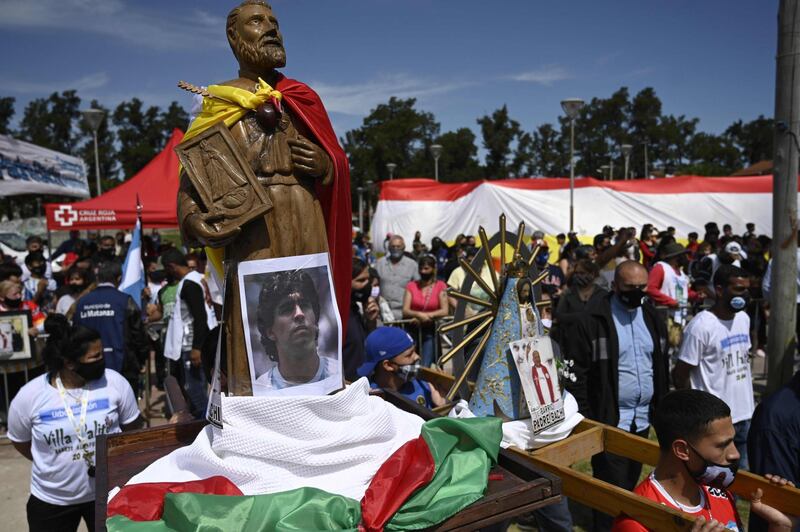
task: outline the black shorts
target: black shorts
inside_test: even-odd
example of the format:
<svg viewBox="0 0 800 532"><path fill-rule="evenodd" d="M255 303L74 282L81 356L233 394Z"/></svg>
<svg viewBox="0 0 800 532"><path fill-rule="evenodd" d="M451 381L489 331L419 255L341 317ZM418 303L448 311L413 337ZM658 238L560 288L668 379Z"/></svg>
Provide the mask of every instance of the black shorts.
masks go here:
<svg viewBox="0 0 800 532"><path fill-rule="evenodd" d="M95 501L72 505L63 506L47 503L31 495L27 503L27 516L30 532L76 532L82 517L85 522L89 532L95 532Z"/></svg>

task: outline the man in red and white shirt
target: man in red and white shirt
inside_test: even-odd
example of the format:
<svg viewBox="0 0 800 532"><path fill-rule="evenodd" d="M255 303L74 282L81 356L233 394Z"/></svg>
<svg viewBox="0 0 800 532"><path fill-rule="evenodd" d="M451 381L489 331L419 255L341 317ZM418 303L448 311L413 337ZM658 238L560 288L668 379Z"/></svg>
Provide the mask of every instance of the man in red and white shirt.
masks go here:
<svg viewBox="0 0 800 532"><path fill-rule="evenodd" d="M686 307L689 298L696 294L690 293L689 278L683 270L689 263L688 255L689 251L680 244L674 242L665 245L661 253L661 260L654 265L649 274L647 289L647 294L655 305L664 306L677 309L679 314L681 307Z"/></svg>
<svg viewBox="0 0 800 532"><path fill-rule="evenodd" d="M715 396L701 390L679 390L666 395L661 401L655 414L654 422L661 452L658 464L650 476L635 488L634 493L698 518L691 530L704 532L729 530L744 531L736 508L734 496L726 489L734 480L738 466L739 454L733 442L735 433L728 406ZM765 519L770 524L770 530L791 530L792 522L790 518L761 502L761 489L751 495L751 511ZM619 516L611 529L615 532L641 532L649 529L629 517ZM787 481L778 477L768 477L773 483L786 485Z"/></svg>

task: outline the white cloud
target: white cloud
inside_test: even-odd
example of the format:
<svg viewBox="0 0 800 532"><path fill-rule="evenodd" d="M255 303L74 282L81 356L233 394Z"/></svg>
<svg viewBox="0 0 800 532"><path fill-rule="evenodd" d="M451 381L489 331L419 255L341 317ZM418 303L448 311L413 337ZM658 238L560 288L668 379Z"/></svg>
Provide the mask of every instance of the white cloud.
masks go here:
<svg viewBox="0 0 800 532"><path fill-rule="evenodd" d="M390 97L423 99L430 96L447 93L471 86L473 82L440 82L415 78L399 74L395 74L358 84L338 85L321 82L310 84L313 89L318 92L328 111L351 115L366 115L379 104L388 101Z"/></svg>
<svg viewBox="0 0 800 532"><path fill-rule="evenodd" d="M170 49L207 48L227 45L224 35L225 19L199 10L188 9L179 19L165 16L163 12L143 8L136 2L124 4L119 0L5 0L2 5L2 16L0 20L0 27L15 29L44 29L94 33L104 37L154 49Z"/></svg>
<svg viewBox="0 0 800 532"><path fill-rule="evenodd" d="M53 92L58 92L62 90L66 90L89 91L103 87L107 85L109 81L109 76L104 72L90 74L72 81L29 81L17 79L0 78L0 89L8 92L35 95L49 94Z"/></svg>
<svg viewBox="0 0 800 532"><path fill-rule="evenodd" d="M566 69L560 66L554 65L547 66L534 70L523 72L509 76L510 79L515 81L533 83L548 86L558 81L569 79L572 77Z"/></svg>

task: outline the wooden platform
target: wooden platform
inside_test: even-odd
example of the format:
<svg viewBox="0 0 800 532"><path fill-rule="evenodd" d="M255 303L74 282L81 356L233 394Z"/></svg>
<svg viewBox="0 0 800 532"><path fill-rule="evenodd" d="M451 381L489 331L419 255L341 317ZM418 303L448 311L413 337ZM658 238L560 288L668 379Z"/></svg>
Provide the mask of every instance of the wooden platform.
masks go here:
<svg viewBox="0 0 800 532"><path fill-rule="evenodd" d="M561 483L557 476L540 469L527 457L511 451L501 450L498 465L490 472L495 480L490 480L484 497L431 530L443 531L460 530L471 530L502 522L511 518L559 501L561 497ZM131 477L140 472L157 459L180 447L190 444L205 425L206 421L196 421L190 423L164 426L98 437L97 445L96 508L96 530L105 531L106 505L108 491L114 487L124 485ZM434 414L399 395L389 392L380 392L381 397L402 409L416 414L425 419L433 418Z"/></svg>
<svg viewBox="0 0 800 532"><path fill-rule="evenodd" d="M585 460L598 453L606 451L649 465L656 465L659 458L659 447L655 442L636 436L625 431L589 420L583 420L568 438L531 452L515 451L522 457L528 458L539 468L549 471L561 479L563 488L563 495L592 508L613 516L624 514L630 516L650 529L661 532L690 530L694 520L687 515L571 468L578 461ZM748 500L753 492L759 487L765 492L761 501L790 515L800 515L800 489L774 486L762 477L745 471L739 471L730 489L735 495Z"/></svg>

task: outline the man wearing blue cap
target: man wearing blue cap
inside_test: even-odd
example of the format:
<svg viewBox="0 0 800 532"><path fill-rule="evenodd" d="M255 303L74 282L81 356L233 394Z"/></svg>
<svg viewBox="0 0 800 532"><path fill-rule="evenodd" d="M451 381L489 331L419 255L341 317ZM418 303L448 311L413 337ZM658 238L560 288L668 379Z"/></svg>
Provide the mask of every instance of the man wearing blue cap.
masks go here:
<svg viewBox="0 0 800 532"><path fill-rule="evenodd" d="M427 408L444 405L445 400L437 390L426 382L416 378L419 367L420 356L416 353L413 338L403 330L395 327L379 327L367 336L366 343L366 361L357 371L359 376L368 377L372 388L390 389Z"/></svg>

